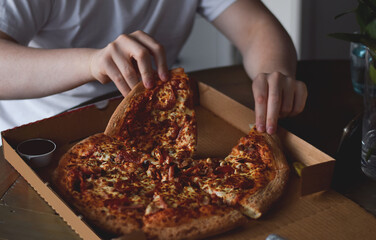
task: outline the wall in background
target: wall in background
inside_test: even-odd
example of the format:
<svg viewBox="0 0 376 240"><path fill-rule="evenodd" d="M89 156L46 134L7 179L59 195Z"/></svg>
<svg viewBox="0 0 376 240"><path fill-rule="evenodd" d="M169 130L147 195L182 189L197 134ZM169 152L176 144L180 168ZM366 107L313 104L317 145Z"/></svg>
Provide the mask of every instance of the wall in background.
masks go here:
<svg viewBox="0 0 376 240"><path fill-rule="evenodd" d="M349 14L337 19L333 18L340 13L356 8L357 4L357 0L263 0L264 3L279 20L291 36L298 53L298 59L302 60L313 59L349 59L349 43L328 37L328 33L339 32L353 32L358 30L354 14ZM215 67L225 66L240 63L241 60L239 54L233 46L224 36L202 17L197 16L191 35L183 48L178 61L176 65L183 66L187 71L191 71Z"/></svg>
<svg viewBox="0 0 376 240"><path fill-rule="evenodd" d="M301 52L300 59L349 59L349 43L347 42L331 38L327 36L329 33L338 32L348 32L350 33L358 30L356 19L354 14L349 14L337 19L334 19L335 16L343 12L346 12L357 7L357 0L302 0L301 13L302 24L301 25Z"/></svg>
<svg viewBox="0 0 376 240"><path fill-rule="evenodd" d="M297 51L299 59L344 59L349 57L349 43L328 37L328 33L341 32L353 32L358 30L355 15L351 14L345 15L337 19L333 19L336 15L356 8L358 0L271 0L263 0L264 3L279 20L291 36Z"/></svg>

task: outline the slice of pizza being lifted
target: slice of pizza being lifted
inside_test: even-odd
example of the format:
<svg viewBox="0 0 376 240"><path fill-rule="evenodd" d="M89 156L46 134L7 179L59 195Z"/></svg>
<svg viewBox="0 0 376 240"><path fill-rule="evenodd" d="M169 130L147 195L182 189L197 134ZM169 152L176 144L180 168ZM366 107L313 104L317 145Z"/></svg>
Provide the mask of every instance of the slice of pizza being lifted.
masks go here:
<svg viewBox="0 0 376 240"><path fill-rule="evenodd" d="M166 83L160 80L156 81L156 86L152 89L145 89L141 81L118 106L111 118L104 133L109 136L115 137L124 141L124 144L131 146L146 154L150 154L155 165L161 165L165 164L192 156L195 151L197 134L195 113L193 107L193 93L191 89L192 84L182 68L178 68L170 71L170 78Z"/></svg>

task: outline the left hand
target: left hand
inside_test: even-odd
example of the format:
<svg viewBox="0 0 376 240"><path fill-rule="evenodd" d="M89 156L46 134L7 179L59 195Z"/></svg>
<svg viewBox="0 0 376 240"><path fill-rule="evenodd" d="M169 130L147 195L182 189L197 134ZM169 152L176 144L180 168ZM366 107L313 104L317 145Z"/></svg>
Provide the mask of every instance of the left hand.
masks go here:
<svg viewBox="0 0 376 240"><path fill-rule="evenodd" d="M304 110L307 97L307 89L305 83L299 81L292 77L287 76L279 72L275 72L271 73L259 73L253 81L252 87L255 103L256 127L258 131L265 132L272 134L276 132L277 126L278 118L283 117L295 116Z"/></svg>

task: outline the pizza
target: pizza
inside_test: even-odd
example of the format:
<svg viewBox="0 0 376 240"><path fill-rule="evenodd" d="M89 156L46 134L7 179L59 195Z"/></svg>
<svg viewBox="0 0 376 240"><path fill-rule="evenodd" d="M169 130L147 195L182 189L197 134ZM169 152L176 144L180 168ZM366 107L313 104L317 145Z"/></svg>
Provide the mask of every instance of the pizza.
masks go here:
<svg viewBox="0 0 376 240"><path fill-rule="evenodd" d="M276 137L252 129L247 136L242 137L226 158L220 159L216 158L194 159L197 140L197 131L194 107L194 85L182 68L171 70L169 82L158 81L153 89L145 89L140 82L119 105L113 114L104 132L93 135L77 143L62 156L53 175L55 189L86 221L92 224L106 237L127 236L138 233L149 239L189 239L202 238L223 232L246 223L251 218L259 218L280 197L287 182L289 169Z"/></svg>

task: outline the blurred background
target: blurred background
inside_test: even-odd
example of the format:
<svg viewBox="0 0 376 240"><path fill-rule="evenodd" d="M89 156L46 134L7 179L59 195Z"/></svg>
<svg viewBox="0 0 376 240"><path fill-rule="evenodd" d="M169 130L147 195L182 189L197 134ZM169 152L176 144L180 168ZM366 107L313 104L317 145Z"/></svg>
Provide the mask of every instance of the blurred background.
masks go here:
<svg viewBox="0 0 376 240"><path fill-rule="evenodd" d="M326 59L349 59L349 43L328 37L328 33L341 32L353 32L358 30L355 15L351 13L338 19L333 19L336 15L356 8L358 0L262 0L269 9L279 20L290 35L297 51L299 60ZM186 71L191 71L203 69L237 64L241 63L241 57L231 43L209 23L198 15L190 37L184 47L178 59L177 65L184 66Z"/></svg>

